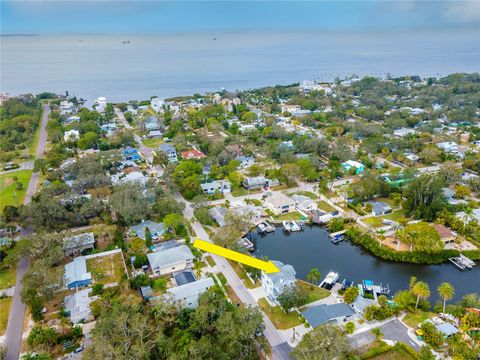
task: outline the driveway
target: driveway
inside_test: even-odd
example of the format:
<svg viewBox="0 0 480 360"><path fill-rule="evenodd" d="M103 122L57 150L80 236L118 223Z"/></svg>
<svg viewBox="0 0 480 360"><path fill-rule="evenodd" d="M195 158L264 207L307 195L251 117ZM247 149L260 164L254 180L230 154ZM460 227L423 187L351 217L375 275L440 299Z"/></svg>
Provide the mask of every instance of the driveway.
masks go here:
<svg viewBox="0 0 480 360"><path fill-rule="evenodd" d="M394 319L380 326L381 331L385 340L390 340L404 343L410 346L417 351L421 348L409 335L408 332L409 328L405 325L398 319ZM367 330L365 331L354 335L349 338L350 342L353 347L358 348L365 346L369 344L375 340L375 336L371 332L371 330Z"/></svg>

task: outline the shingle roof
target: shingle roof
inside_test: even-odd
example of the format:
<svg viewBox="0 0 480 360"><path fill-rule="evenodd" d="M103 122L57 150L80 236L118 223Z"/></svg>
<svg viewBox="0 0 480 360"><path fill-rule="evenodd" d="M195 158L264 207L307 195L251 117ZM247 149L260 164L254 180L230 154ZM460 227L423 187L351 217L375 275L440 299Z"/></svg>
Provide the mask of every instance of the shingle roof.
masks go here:
<svg viewBox="0 0 480 360"><path fill-rule="evenodd" d="M166 290L172 295L174 300L181 300L192 296L199 295L206 291L209 288L215 284L212 278L209 277L202 279Z"/></svg>
<svg viewBox="0 0 480 360"><path fill-rule="evenodd" d="M294 266L288 265L290 264L285 265L285 264L279 261L272 261L280 270L280 272L279 272L267 274L264 274L270 278L275 286L285 283L292 282L296 281L295 280L296 273L293 267Z"/></svg>
<svg viewBox="0 0 480 360"><path fill-rule="evenodd" d="M65 279L67 285L74 282L86 280L91 279L91 274L87 272L86 261L86 257L82 256L77 257L71 262L65 265Z"/></svg>
<svg viewBox="0 0 480 360"><path fill-rule="evenodd" d="M336 318L352 315L356 314L346 303L341 303L337 304L328 305L324 304L310 307L306 310L301 313L309 323L314 327L316 327L329 321Z"/></svg>
<svg viewBox="0 0 480 360"><path fill-rule="evenodd" d="M163 251L152 253L147 254L148 260L152 268L161 267L177 264L183 262L181 261L193 260L194 257L190 249L186 245L182 245L177 247L167 249Z"/></svg>
<svg viewBox="0 0 480 360"><path fill-rule="evenodd" d="M94 235L91 231L90 233L85 233L69 237L64 238L64 244L63 246L64 250L78 248L76 247L81 247L86 245L90 245L95 243Z"/></svg>

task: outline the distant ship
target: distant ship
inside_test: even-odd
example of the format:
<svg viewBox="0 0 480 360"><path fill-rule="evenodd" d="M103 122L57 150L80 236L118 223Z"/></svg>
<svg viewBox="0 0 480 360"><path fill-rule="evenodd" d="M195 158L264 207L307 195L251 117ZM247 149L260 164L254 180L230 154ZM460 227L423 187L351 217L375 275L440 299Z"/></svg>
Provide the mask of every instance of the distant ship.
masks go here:
<svg viewBox="0 0 480 360"><path fill-rule="evenodd" d="M122 44L130 44L130 41L126 40L122 41Z"/></svg>
<svg viewBox="0 0 480 360"><path fill-rule="evenodd" d="M217 40L216 37L213 37L212 40Z"/></svg>

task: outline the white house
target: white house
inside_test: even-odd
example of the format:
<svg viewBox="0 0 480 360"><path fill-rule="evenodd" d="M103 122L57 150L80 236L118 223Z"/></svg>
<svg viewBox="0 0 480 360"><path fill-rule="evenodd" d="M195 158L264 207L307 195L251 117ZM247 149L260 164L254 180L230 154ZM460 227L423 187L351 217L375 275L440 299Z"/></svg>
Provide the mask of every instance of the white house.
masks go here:
<svg viewBox="0 0 480 360"><path fill-rule="evenodd" d="M215 284L212 278L208 277L196 281L187 283L167 290L168 294L177 307L186 308L196 308L198 304L199 297Z"/></svg>
<svg viewBox="0 0 480 360"><path fill-rule="evenodd" d="M265 198L265 204L275 215L287 213L293 211L295 207L295 201L287 196L280 192L275 192Z"/></svg>
<svg viewBox="0 0 480 360"><path fill-rule="evenodd" d="M76 292L71 295L65 297L63 306L69 317L72 323L76 324L82 321L87 319L90 315L91 311L89 306L92 300L89 296L90 289L84 289Z"/></svg>
<svg viewBox="0 0 480 360"><path fill-rule="evenodd" d="M166 143L162 143L164 144L159 145L159 151L165 154L167 158L168 162L176 162L178 161L177 152L174 146L171 145Z"/></svg>
<svg viewBox="0 0 480 360"><path fill-rule="evenodd" d="M73 129L65 132L64 133L64 141L66 142L75 141L79 140L80 136L79 130Z"/></svg>
<svg viewBox="0 0 480 360"><path fill-rule="evenodd" d="M273 186L279 185L279 181L276 179L268 179L262 176L258 176L260 177L249 177L245 178L242 184L244 188L249 190L256 189L267 188Z"/></svg>
<svg viewBox="0 0 480 360"><path fill-rule="evenodd" d="M309 212L316 210L317 210L318 207L316 202L310 198L304 195L301 195L295 194L291 196L291 199L294 200L296 206L300 211Z"/></svg>
<svg viewBox="0 0 480 360"><path fill-rule="evenodd" d="M163 112L163 108L166 104L165 105L165 100L160 98L152 98L150 104L153 110L160 113L161 112Z"/></svg>
<svg viewBox="0 0 480 360"><path fill-rule="evenodd" d="M271 303L276 304L277 302L277 297L280 295L288 288L295 285L295 280L296 273L294 269L291 265L286 265L279 261L272 261L275 265L280 271L278 272L266 274L266 273L262 271L261 278L261 284L267 295L268 299Z"/></svg>
<svg viewBox="0 0 480 360"><path fill-rule="evenodd" d="M65 100L60 102L60 114L63 115L70 115L75 113L76 112L76 108L74 104L71 102L67 100Z"/></svg>
<svg viewBox="0 0 480 360"><path fill-rule="evenodd" d="M148 260L153 273L155 276L159 276L164 275L183 270L192 268L194 256L188 246L184 245L171 248L161 251L147 254Z"/></svg>
<svg viewBox="0 0 480 360"><path fill-rule="evenodd" d="M119 185L127 183L137 183L141 186L145 186L145 183L146 185L148 179L144 176L142 172L135 171L127 174L126 175L122 173L112 175L111 180L112 184L116 186Z"/></svg>
<svg viewBox="0 0 480 360"><path fill-rule="evenodd" d="M226 180L216 180L207 183L203 183L200 185L203 193L207 194L222 193L227 193L231 192L231 185L230 181Z"/></svg>

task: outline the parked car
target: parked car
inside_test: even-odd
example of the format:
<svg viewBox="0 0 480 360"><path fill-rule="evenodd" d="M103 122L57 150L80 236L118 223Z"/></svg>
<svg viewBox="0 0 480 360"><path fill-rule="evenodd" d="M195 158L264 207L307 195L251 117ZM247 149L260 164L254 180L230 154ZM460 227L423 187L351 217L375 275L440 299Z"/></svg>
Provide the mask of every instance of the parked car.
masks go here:
<svg viewBox="0 0 480 360"><path fill-rule="evenodd" d="M8 162L4 165L3 170L6 171L14 169L19 168L19 165L13 162Z"/></svg>

